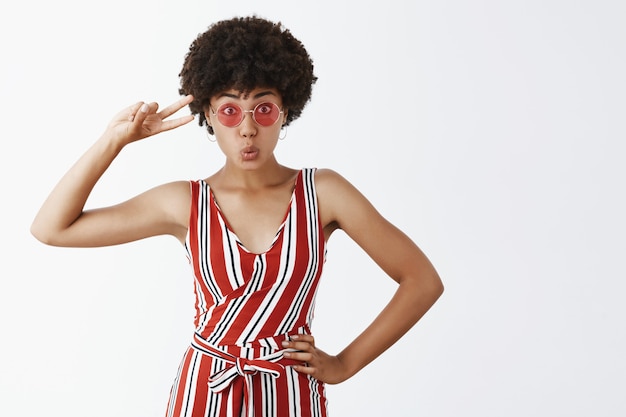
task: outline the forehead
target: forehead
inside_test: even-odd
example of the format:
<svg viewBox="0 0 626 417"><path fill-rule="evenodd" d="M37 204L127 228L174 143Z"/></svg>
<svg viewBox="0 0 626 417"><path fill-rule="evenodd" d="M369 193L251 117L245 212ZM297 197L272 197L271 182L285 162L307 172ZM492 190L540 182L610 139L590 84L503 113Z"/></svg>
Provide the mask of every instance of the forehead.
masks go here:
<svg viewBox="0 0 626 417"><path fill-rule="evenodd" d="M255 100L263 98L273 97L280 100L281 99L280 95L276 89L272 88L256 88L247 92L243 92L239 90L233 89L223 91L217 94L213 98L216 100L225 99L229 99L241 101L246 101Z"/></svg>

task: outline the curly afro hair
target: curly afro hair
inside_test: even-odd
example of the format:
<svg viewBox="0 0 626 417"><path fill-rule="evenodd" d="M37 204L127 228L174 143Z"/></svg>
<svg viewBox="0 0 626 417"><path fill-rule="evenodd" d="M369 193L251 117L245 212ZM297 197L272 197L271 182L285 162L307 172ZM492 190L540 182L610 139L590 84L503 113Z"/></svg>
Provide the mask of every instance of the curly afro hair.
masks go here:
<svg viewBox="0 0 626 417"><path fill-rule="evenodd" d="M279 23L275 23L255 16L234 18L213 23L205 32L198 35L188 49L180 75L180 95L192 94L195 100L189 105L192 114L199 114L199 126L206 125L210 134L214 133L212 127L208 125L203 110L213 96L226 90L233 89L245 94L256 88L274 88L281 94L284 107L289 110L285 126L299 117L306 104L310 99L313 85L317 79L313 72L313 62L301 42Z"/></svg>

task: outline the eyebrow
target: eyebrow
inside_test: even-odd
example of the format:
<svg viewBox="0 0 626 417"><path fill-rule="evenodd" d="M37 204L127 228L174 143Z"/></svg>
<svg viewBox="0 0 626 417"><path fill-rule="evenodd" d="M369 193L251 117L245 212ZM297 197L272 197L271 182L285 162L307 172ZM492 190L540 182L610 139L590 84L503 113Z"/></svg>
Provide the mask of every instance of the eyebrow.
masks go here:
<svg viewBox="0 0 626 417"><path fill-rule="evenodd" d="M235 99L239 99L240 95L229 93L223 92L218 95L217 98L223 97L227 97ZM273 92L268 90L269 91L263 91L256 94L253 98L253 99L257 99L264 96L269 95L274 95L274 93Z"/></svg>

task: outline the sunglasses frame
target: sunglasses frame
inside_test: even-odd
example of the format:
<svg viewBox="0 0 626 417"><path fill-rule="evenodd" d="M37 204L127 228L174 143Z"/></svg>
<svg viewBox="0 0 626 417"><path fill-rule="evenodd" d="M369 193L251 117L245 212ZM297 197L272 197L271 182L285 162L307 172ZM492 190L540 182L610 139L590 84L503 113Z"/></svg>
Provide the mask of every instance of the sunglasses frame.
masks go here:
<svg viewBox="0 0 626 417"><path fill-rule="evenodd" d="M270 101L266 101L257 104L253 109L249 110L244 110L242 107L235 103L230 102L224 103L217 108L217 112L213 110L212 106L210 106L211 111L214 117L215 115L218 121L225 127L233 128L237 127L242 123L245 118L246 113L251 113L252 120L258 125L264 127L269 127L275 125L278 120L280 119L280 115L284 113L283 108L280 108L277 104ZM269 125L265 125L258 122L255 117L255 112L261 105L271 105L279 110L278 116L274 122ZM218 114L219 110L225 106L230 106L239 108L242 116L238 123L234 125L230 126L227 125L222 122Z"/></svg>

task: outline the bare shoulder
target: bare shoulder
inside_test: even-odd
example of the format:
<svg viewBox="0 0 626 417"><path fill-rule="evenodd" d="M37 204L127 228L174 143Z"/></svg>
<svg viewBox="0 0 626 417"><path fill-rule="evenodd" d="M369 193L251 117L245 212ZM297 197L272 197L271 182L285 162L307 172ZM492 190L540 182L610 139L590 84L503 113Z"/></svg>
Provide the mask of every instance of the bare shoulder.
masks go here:
<svg viewBox="0 0 626 417"><path fill-rule="evenodd" d="M190 197L191 191L190 181L178 180L180 181L174 181L162 184L155 187L150 191L166 194L169 196L177 196L181 198Z"/></svg>
<svg viewBox="0 0 626 417"><path fill-rule="evenodd" d="M331 169L318 169L315 176L316 188L322 221L325 227L330 226L330 231L340 228L345 230L347 227L356 226L364 223L359 223L378 214L372 205L358 189L339 173Z"/></svg>
<svg viewBox="0 0 626 417"><path fill-rule="evenodd" d="M348 189L353 188L351 184L342 176L337 172L331 169L325 168L321 169L317 169L315 173L315 185L318 198L318 204L324 207L326 212L333 209L334 205L341 200L340 196Z"/></svg>
<svg viewBox="0 0 626 417"><path fill-rule="evenodd" d="M149 190L144 193L148 198L158 205L158 207L172 218L178 224L185 225L187 224L191 201L191 187L189 181L173 181L155 187Z"/></svg>
<svg viewBox="0 0 626 417"><path fill-rule="evenodd" d="M328 194L332 195L333 194L342 188L347 187L353 187L344 177L334 170L326 168L321 168L316 170L315 175L315 183L318 196Z"/></svg>

